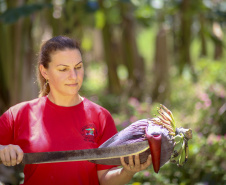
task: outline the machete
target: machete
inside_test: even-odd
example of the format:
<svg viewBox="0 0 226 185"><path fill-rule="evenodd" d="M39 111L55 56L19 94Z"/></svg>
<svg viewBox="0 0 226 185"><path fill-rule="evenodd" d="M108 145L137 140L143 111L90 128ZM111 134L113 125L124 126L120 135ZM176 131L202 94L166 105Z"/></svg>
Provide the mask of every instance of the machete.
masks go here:
<svg viewBox="0 0 226 185"><path fill-rule="evenodd" d="M99 164L116 165L120 165L120 157L126 157L132 155L138 154L140 155L145 154L144 160L142 157L141 163L144 163L147 159L147 158L150 153L150 151L148 141L141 141L143 142L139 142L128 144L111 147L101 148L88 149L80 150L59 151L49 152L26 153L25 152L22 162L24 164L29 164L50 163L62 162L79 161L88 161ZM125 160L128 161L128 159Z"/></svg>

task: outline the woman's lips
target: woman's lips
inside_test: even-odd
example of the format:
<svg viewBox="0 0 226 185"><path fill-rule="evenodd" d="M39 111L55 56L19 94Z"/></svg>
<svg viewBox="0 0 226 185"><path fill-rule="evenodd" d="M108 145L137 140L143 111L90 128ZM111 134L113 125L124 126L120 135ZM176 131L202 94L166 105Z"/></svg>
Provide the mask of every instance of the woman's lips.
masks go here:
<svg viewBox="0 0 226 185"><path fill-rule="evenodd" d="M74 83L76 84L66 84L66 86L74 87L78 85L78 83Z"/></svg>

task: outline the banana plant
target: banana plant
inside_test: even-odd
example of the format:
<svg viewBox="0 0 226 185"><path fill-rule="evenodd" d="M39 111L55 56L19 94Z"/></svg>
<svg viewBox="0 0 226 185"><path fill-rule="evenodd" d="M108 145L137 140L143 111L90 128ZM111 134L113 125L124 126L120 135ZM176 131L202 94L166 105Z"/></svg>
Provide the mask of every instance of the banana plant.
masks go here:
<svg viewBox="0 0 226 185"><path fill-rule="evenodd" d="M163 105L162 104L158 110L159 116L155 116L154 118L138 120L119 132L104 143L98 148L113 147L123 145L125 146L125 150L127 149L127 145L132 144L138 142L147 142L147 147L141 151L137 151L133 154L139 154L141 163L146 162L147 158L151 153L154 172L158 173L160 169L163 165L169 161L176 163L180 166L184 165L188 158L188 140L192 138L192 129L177 128L175 122L172 112ZM120 159L116 157L114 158L105 160L101 160L91 161L99 164L120 165ZM130 152L128 150L128 155L124 155L126 163L129 163L128 157Z"/></svg>

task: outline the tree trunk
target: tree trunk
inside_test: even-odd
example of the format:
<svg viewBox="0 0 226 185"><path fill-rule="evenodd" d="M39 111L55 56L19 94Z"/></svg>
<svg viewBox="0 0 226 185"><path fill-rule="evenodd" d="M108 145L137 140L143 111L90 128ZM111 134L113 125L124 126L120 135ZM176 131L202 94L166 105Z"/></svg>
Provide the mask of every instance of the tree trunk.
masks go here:
<svg viewBox="0 0 226 185"><path fill-rule="evenodd" d="M153 101L164 102L167 97L168 96L169 96L170 83L169 82L169 67L167 41L167 31L165 27L161 25L157 34L156 39L156 45L155 58L153 70L154 76L154 83L152 91L152 99Z"/></svg>
<svg viewBox="0 0 226 185"><path fill-rule="evenodd" d="M131 3L120 3L122 20L122 38L123 60L125 65L126 65L128 71L129 89L130 87L129 95L135 97L139 99L141 99L142 95L144 91L144 69L144 61L142 57L139 54L136 41L136 27L135 22L136 22L133 14L132 5Z"/></svg>
<svg viewBox="0 0 226 185"><path fill-rule="evenodd" d="M0 24L0 38L1 42L0 47L0 82L1 86L0 93L0 116L10 105L10 84L12 81L11 73L12 65L12 51L10 43L11 39L11 38L9 35L9 27L2 24Z"/></svg>
<svg viewBox="0 0 226 185"><path fill-rule="evenodd" d="M23 48L22 52L23 56L20 58L22 59L21 64L24 67L21 69L22 73L20 74L21 78L21 95L20 97L21 101L29 100L34 98L38 97L38 84L35 82L37 82L36 69L37 59L35 58L34 47L34 42L32 34L32 28L33 24L30 18L25 18L27 19L24 19L23 33L25 33L22 35L23 39Z"/></svg>
<svg viewBox="0 0 226 185"><path fill-rule="evenodd" d="M223 34L220 24L216 22L214 22L213 25L213 34L215 47L214 54L214 59L217 60L221 58L223 54Z"/></svg>
<svg viewBox="0 0 226 185"><path fill-rule="evenodd" d="M20 50L19 50L21 46L18 43L18 39L21 29L21 20L16 23L18 24L8 25L1 23L1 28L0 26L1 32L1 62L2 82L3 86L1 86L1 98L1 102L4 106L1 111L4 111L12 105L19 102L18 101L19 93L20 93L18 89L19 85L18 86L19 80L19 71L18 71L20 59L19 58ZM17 3L12 1L9 1L5 3L7 3L7 7L10 8L14 8L17 6L21 5L21 2Z"/></svg>
<svg viewBox="0 0 226 185"><path fill-rule="evenodd" d="M13 75L13 81L11 82L12 86L11 95L11 105L13 105L19 102L20 102L20 97L21 93L20 89L21 85L21 75L20 77L22 64L22 59L21 55L23 55L21 51L23 48L21 47L25 46L21 43L23 43L22 36L23 32L22 31L23 23L23 19L20 19L15 25L13 32L13 37L16 39L13 39L14 43L14 49L13 47L14 55L14 61L12 77Z"/></svg>
<svg viewBox="0 0 226 185"><path fill-rule="evenodd" d="M106 20L104 25L102 29L102 38L104 50L105 61L107 65L108 73L108 84L109 92L115 94L120 94L121 92L121 87L119 78L117 74L117 65L118 56L116 56L116 50L115 45L112 41L113 34L111 28L111 27L107 20ZM107 13L107 11L103 5L103 0L98 0L99 4L100 10L104 12L105 16Z"/></svg>
<svg viewBox="0 0 226 185"><path fill-rule="evenodd" d="M200 31L199 31L201 42L201 56L207 56L207 45L205 37L205 19L203 14L202 13L199 15Z"/></svg>
<svg viewBox="0 0 226 185"><path fill-rule="evenodd" d="M191 63L190 52L190 48L189 50L190 45L191 29L191 19L189 14L189 10L190 6L189 0L183 0L181 6L181 19L180 36L181 40L180 45L180 64L179 69L180 73L182 73L186 64L190 64Z"/></svg>
<svg viewBox="0 0 226 185"><path fill-rule="evenodd" d="M117 73L117 56L115 56L114 49L115 46L114 45L111 41L111 37L112 37L110 29L110 25L107 24L109 23L106 23L102 31L103 43L105 56L105 60L107 65L108 71L108 77L109 91L114 94L120 94L121 90L121 87L119 79Z"/></svg>
<svg viewBox="0 0 226 185"><path fill-rule="evenodd" d="M180 12L181 16L181 20L180 35L179 34L181 41L180 39L179 56L179 73L182 74L184 69L186 65L190 68L192 76L193 76L193 80L196 81L196 76L193 64L192 63L190 55L190 48L191 34L192 16L190 12L191 10L191 3L193 3L189 0L182 0L181 5Z"/></svg>
<svg viewBox="0 0 226 185"><path fill-rule="evenodd" d="M21 18L14 24L0 24L1 47L1 53L0 62L1 70L0 68L1 76L1 91L0 95L1 113L7 109L11 106L22 101L33 99L35 96L36 98L38 93L37 86L35 83L36 75L34 67L36 62L33 57L34 57L32 29L32 22L31 18L35 18L30 16L31 17ZM24 1L7 1L7 8L13 8L24 5ZM1 46L4 45L4 47Z"/></svg>

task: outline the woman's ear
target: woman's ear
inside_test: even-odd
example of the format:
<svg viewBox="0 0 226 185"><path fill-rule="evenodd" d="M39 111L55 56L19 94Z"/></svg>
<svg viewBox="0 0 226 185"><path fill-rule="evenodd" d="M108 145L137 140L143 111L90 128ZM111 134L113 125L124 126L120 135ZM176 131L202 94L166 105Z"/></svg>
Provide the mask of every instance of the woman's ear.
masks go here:
<svg viewBox="0 0 226 185"><path fill-rule="evenodd" d="M48 78L48 76L46 68L41 64L40 63L39 68L40 72L45 79L47 80Z"/></svg>

